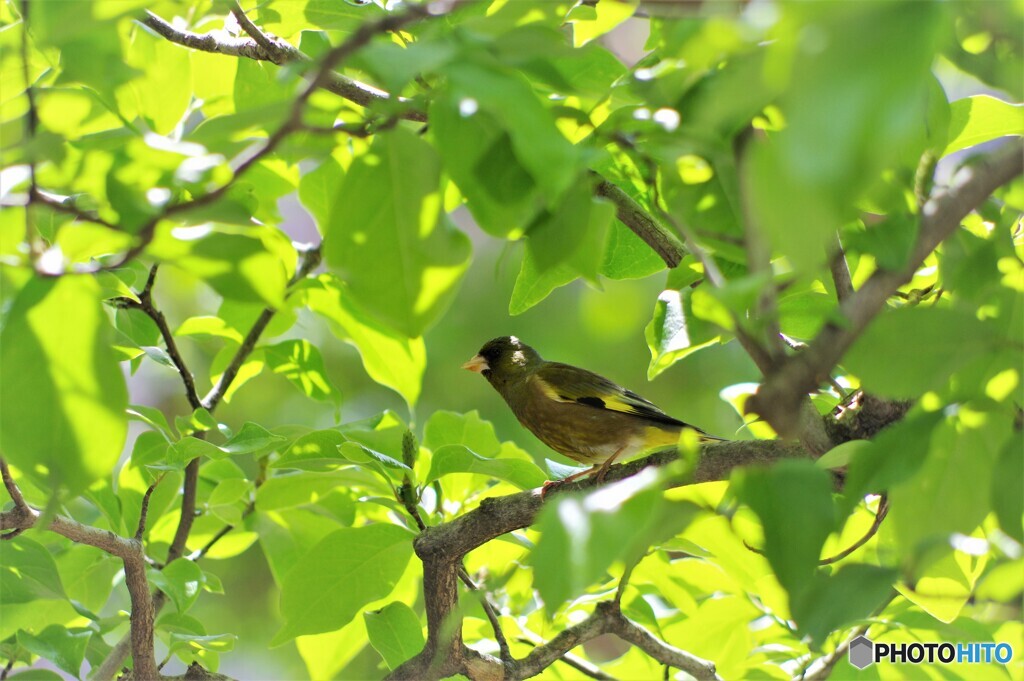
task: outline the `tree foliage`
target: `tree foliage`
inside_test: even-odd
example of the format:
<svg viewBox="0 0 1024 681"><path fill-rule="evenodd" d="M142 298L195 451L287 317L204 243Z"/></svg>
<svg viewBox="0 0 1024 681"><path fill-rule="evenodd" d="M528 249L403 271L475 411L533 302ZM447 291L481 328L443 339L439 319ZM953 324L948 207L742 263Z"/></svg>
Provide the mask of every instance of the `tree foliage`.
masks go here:
<svg viewBox="0 0 1024 681"><path fill-rule="evenodd" d="M0 2L3 160L0 224L0 466L9 500L0 517L0 647L10 672L39 663L73 677L112 678L126 665L135 679L180 671L321 678L580 678L766 678L886 678L899 668L854 669L843 656L851 640L1021 642L1023 468L1021 430L1024 287L1022 53L1020 8L1010 3L684 3L535 0L441 1L428 4L308 0L68 1ZM426 361L473 354L487 330L528 318L581 363L601 355L602 335L576 332L571 307L593 299L617 332L637 318L615 292L640 279L650 319L625 330L651 351L647 372L709 414L720 395L743 423L729 443L689 442L540 497L537 486L570 471L501 417L496 399L468 411L455 378L429 381ZM512 243L520 269L506 288L472 274L490 250ZM1020 676L1019 654L1009 666L955 664L930 673L948 678ZM361 366L340 374L336 339L356 348ZM488 302L459 317L467 277ZM287 388L304 401L286 420L274 412ZM564 303L580 282L606 292ZM235 624L203 607L221 597ZM300 211L316 228L300 238ZM752 376L719 370L725 358Z"/></svg>

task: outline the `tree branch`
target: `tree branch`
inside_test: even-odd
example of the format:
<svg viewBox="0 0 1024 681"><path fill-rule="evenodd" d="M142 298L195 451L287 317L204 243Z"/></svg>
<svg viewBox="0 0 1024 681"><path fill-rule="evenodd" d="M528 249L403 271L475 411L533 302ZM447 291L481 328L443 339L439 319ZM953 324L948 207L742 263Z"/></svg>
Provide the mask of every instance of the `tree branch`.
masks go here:
<svg viewBox="0 0 1024 681"><path fill-rule="evenodd" d="M281 50L274 40L260 30L249 18L242 9L236 0L233 0L231 4L231 12L242 28L267 54L273 54L277 53Z"/></svg>
<svg viewBox="0 0 1024 681"><path fill-rule="evenodd" d="M190 461L185 469L179 522L167 554L165 566L184 555L196 512L196 496L200 459L196 458ZM247 335L246 340L252 341L245 353L241 355L245 342L232 360L237 366L230 380L225 381L223 375L206 399L202 400L200 406L205 405L210 412L214 411L246 358L251 352L274 312L269 307L261 313L260 319L269 314L265 322L255 334L256 324ZM94 675L98 681L104 681L115 676L128 652L129 641L125 637L114 646ZM293 285L302 279L319 265L321 258L320 246L308 247L296 246L300 258L289 286ZM201 557L218 541L234 528L230 526L224 528L199 551L195 559ZM158 591L153 597L154 611L159 613L166 600L164 594ZM155 275L151 270L151 275L143 292L151 291Z"/></svg>
<svg viewBox="0 0 1024 681"><path fill-rule="evenodd" d="M596 195L609 199L616 207L616 216L622 222L660 256L669 268L676 268L687 252L686 248L672 232L657 221L638 203L623 190L593 171L592 176L599 179L595 188Z"/></svg>
<svg viewBox="0 0 1024 681"><path fill-rule="evenodd" d="M608 631L641 649L654 659L662 663L682 670L696 679L716 680L721 681L712 662L703 659L661 641L645 629L627 618L616 608L611 608L610 620Z"/></svg>
<svg viewBox="0 0 1024 681"><path fill-rule="evenodd" d="M484 499L479 507L446 523L426 528L414 542L415 553L424 563L424 588L428 626L427 642L422 652L394 670L389 678L396 679L432 678L460 672L466 663L458 612L457 574L462 557L474 549L502 535L531 525L544 502L537 489L503 497ZM727 479L734 468L759 463L767 464L784 458L809 457L808 453L797 443L778 441L735 441L704 444L695 469L687 479L673 481L673 486ZM656 453L643 459L611 467L601 485L624 479L651 465L664 465L676 459L678 454L670 450ZM588 478L565 484L547 496L548 500L559 494L592 489L600 485L594 478ZM534 653L532 665L539 659L548 660L549 647ZM513 665L518 679L526 661L516 661ZM578 643L573 643L546 662L546 666ZM571 641L560 634L549 646L558 641L559 647ZM640 638L634 631L628 634Z"/></svg>
<svg viewBox="0 0 1024 681"><path fill-rule="evenodd" d="M198 396L192 372L188 369L180 352L164 315L154 304L152 292L159 265L153 265L150 270L146 285L138 295L139 301L137 302L129 298L119 298L120 303L126 307L139 309L152 319L156 325L165 344L169 356L179 374L184 385L187 399L192 409L197 409L203 406Z"/></svg>
<svg viewBox="0 0 1024 681"><path fill-rule="evenodd" d="M144 679L158 678L153 645L154 607L145 573L146 563L141 541L123 537L110 530L102 530L59 515L54 515L49 521L45 528L74 542L89 545L122 559L131 605L131 628L130 635L133 664L137 678ZM15 505L14 509L0 514L0 530L15 530L22 531L34 527L42 515L26 503L20 490L10 474L6 461L0 457L0 472L3 482Z"/></svg>
<svg viewBox="0 0 1024 681"><path fill-rule="evenodd" d="M311 62L310 57L285 41L278 39L272 41L263 33L257 29L257 34L266 37L268 44L261 44L245 24L255 27L244 13L245 20L239 19L239 24L252 38L235 38L221 31L202 34L176 28L155 14L149 11L141 22L169 41L197 50L262 61L268 61L280 65L292 62ZM325 89L361 106L368 107L380 102L393 100L409 106L413 103L404 97L394 97L387 92L332 71L324 85ZM425 111L410 107L399 115L403 119L420 122L427 122Z"/></svg>
<svg viewBox="0 0 1024 681"><path fill-rule="evenodd" d="M837 300L842 303L853 295L854 291L851 274L839 234L835 233L833 237L832 253L829 262L832 277L836 290Z"/></svg>
<svg viewBox="0 0 1024 681"><path fill-rule="evenodd" d="M828 323L803 352L790 358L769 376L747 403L746 412L761 414L782 436L795 436L799 431L798 406L801 399L824 382L848 349L884 307L888 299L901 286L909 282L922 262L945 239L954 233L963 218L976 208L996 189L1021 174L1024 169L1024 147L1018 140L1007 144L998 152L973 165L961 169L947 190L935 193L923 207L918 236L906 266L898 271L878 269L856 293L845 300L840 306L843 323Z"/></svg>

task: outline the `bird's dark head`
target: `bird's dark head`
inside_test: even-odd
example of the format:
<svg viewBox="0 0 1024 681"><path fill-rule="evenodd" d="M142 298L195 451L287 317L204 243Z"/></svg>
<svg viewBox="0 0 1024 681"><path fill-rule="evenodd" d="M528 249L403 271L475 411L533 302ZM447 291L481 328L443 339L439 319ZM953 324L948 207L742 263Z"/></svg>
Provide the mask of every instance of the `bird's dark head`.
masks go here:
<svg viewBox="0 0 1024 681"><path fill-rule="evenodd" d="M462 368L482 374L495 387L527 374L543 361L537 352L514 336L503 336L490 341L483 346L477 355L464 364Z"/></svg>

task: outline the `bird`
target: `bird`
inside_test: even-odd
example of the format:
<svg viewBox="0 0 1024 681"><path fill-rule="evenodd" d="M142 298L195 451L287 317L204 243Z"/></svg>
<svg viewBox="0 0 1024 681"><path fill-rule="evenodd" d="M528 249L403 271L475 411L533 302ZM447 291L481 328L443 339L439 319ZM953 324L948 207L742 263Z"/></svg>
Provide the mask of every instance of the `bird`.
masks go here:
<svg viewBox="0 0 1024 681"><path fill-rule="evenodd" d="M648 400L594 372L564 363L545 361L538 352L515 336L502 336L489 341L461 368L482 374L507 403L521 424L550 448L580 463L593 464L591 468L571 475L559 481L545 483L542 495L551 488L594 472L599 483L613 462L644 452L677 444L684 428L695 431L700 441L723 441L700 429L670 416Z"/></svg>

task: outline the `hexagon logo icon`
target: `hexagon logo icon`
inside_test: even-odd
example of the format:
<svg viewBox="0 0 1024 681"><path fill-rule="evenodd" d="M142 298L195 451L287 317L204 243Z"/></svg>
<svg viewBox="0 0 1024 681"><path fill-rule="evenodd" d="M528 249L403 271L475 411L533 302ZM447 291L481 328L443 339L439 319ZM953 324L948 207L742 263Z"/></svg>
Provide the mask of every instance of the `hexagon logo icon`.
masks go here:
<svg viewBox="0 0 1024 681"><path fill-rule="evenodd" d="M850 642L848 655L850 663L858 669L863 669L873 663L873 644L871 640L862 635Z"/></svg>

